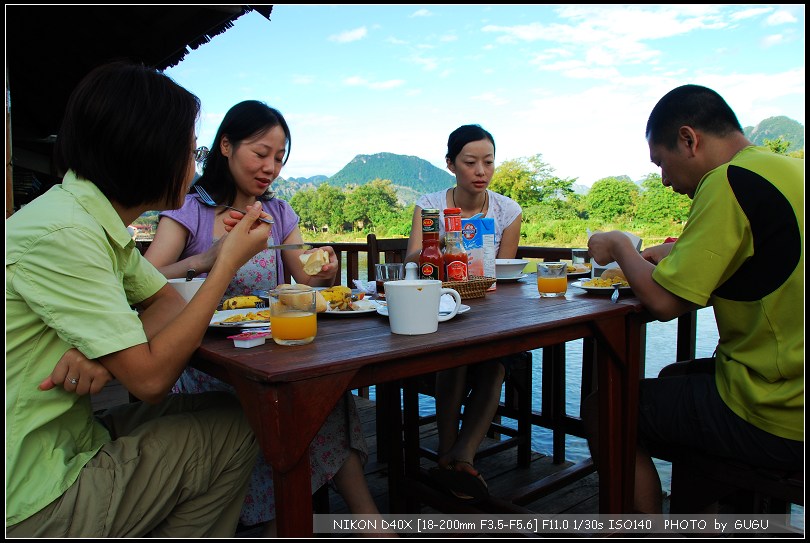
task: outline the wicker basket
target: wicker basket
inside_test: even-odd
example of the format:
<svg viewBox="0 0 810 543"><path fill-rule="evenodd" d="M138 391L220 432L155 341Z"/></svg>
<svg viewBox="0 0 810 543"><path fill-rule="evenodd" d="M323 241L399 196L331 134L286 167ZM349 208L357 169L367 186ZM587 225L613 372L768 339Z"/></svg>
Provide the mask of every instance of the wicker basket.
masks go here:
<svg viewBox="0 0 810 543"><path fill-rule="evenodd" d="M462 299L467 299L484 297L487 289L495 283L496 278L492 277L474 276L470 276L468 281L464 282L452 281L454 282L443 282L442 285L445 288L451 288L457 291Z"/></svg>

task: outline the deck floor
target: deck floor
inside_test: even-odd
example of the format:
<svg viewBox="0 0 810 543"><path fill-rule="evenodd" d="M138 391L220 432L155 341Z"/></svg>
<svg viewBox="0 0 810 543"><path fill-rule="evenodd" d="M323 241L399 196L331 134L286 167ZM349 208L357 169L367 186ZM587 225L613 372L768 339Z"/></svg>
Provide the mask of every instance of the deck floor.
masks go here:
<svg viewBox="0 0 810 543"><path fill-rule="evenodd" d="M550 457L533 451L529 467L521 468L517 464L515 447L475 461L476 467L486 479L491 496L505 496L515 489L571 466L570 461L556 466ZM592 473L558 490L524 505L529 510L547 515L570 514L598 514L598 474ZM365 467L367 483L381 513L390 513L388 490L387 465L377 461L376 416L375 402L365 398L355 397L369 451L369 457ZM98 409L128 401L128 395L120 384L113 382L107 386L103 392L93 398L94 407ZM348 514L348 508L339 493L330 490L328 494L330 514ZM435 448L437 437L434 423L421 427L420 438L424 444ZM237 537L260 537L261 528L248 528L238 531ZM798 513L801 522L791 520L791 524L803 527L803 508L794 507L793 519ZM425 514L433 514L439 512L424 504L419 511ZM434 463L423 459L423 467L432 467ZM664 513L668 512L668 499L664 498ZM492 537L492 534L480 534L480 537ZM342 537L327 533L326 537ZM501 534L510 538L516 534ZM476 537L473 533L462 537ZM770 534L758 534L761 538ZM635 537L645 537L636 533Z"/></svg>

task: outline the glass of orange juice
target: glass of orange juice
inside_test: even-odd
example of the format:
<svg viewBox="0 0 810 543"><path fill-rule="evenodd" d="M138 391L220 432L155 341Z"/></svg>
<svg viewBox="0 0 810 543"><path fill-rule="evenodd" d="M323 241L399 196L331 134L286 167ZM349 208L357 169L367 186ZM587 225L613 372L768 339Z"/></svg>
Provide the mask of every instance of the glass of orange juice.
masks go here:
<svg viewBox="0 0 810 543"><path fill-rule="evenodd" d="M559 297L564 296L567 290L567 270L568 266L566 262L543 262L537 264L537 286L540 297Z"/></svg>
<svg viewBox="0 0 810 543"><path fill-rule="evenodd" d="M278 345L304 345L313 341L317 332L316 301L316 291L311 287L304 285L294 285L277 288L269 293L270 311L270 328L273 339Z"/></svg>

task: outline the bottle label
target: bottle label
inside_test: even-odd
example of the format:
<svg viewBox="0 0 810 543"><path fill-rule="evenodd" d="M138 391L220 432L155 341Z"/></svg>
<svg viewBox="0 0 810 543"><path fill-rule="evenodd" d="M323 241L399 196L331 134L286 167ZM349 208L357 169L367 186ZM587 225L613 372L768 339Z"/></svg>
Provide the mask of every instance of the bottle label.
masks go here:
<svg viewBox="0 0 810 543"><path fill-rule="evenodd" d="M448 281L468 281L468 267L466 262L460 260L456 260L448 263L446 268L447 278Z"/></svg>
<svg viewBox="0 0 810 543"><path fill-rule="evenodd" d="M438 220L430 217L422 217L422 229L423 233L434 233L438 234L439 230L439 225Z"/></svg>
<svg viewBox="0 0 810 543"><path fill-rule="evenodd" d="M433 264L428 262L424 262L421 266L420 271L422 280L423 279L440 280L439 271L439 267Z"/></svg>
<svg viewBox="0 0 810 543"><path fill-rule="evenodd" d="M455 231L460 232L462 229L462 223L460 215L445 215L445 230L448 232L453 232Z"/></svg>

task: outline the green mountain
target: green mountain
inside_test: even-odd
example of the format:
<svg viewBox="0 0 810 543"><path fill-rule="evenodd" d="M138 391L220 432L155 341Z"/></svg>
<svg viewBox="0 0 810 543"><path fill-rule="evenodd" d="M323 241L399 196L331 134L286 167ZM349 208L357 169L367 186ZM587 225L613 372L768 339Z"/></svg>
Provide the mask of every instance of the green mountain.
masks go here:
<svg viewBox="0 0 810 543"><path fill-rule="evenodd" d="M744 132L747 138L753 143L757 145L764 145L764 139L775 140L781 136L783 139L791 143L788 152L804 149L804 126L799 122L784 116L777 116L768 118L762 121L756 127L745 127Z"/></svg>
<svg viewBox="0 0 810 543"><path fill-rule="evenodd" d="M449 173L418 157L388 153L378 153L371 155L358 155L338 172L327 180L328 184L339 187L346 187L350 185L361 185L376 179L390 180L394 186L400 199L407 205L414 202L422 194L433 192L454 186L455 178Z"/></svg>

